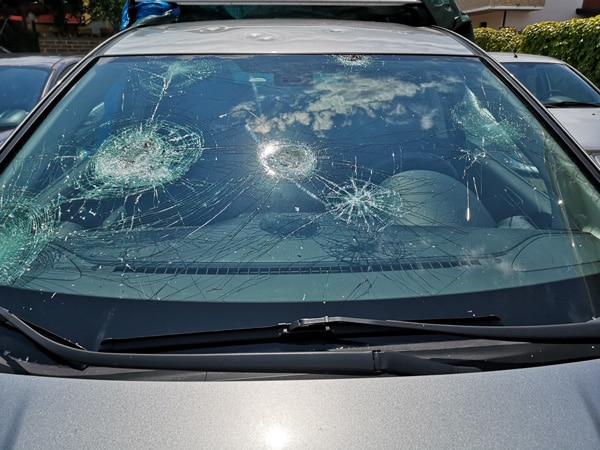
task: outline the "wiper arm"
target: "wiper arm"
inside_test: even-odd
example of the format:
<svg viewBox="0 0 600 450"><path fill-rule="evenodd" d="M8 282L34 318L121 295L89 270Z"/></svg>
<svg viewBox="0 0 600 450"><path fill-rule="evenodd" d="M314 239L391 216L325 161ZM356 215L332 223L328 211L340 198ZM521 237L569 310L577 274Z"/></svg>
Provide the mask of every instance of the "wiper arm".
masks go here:
<svg viewBox="0 0 600 450"><path fill-rule="evenodd" d="M59 358L69 362L95 366L137 369L162 370L178 370L273 373L299 373L353 375L380 375L384 374L403 375L431 375L481 371L474 367L453 365L426 359L400 352L388 352L376 350L344 352L306 352L260 353L192 354L166 354L110 353L92 351L58 342L44 335L4 308L0 308L0 325L7 325L17 330L46 351Z"/></svg>

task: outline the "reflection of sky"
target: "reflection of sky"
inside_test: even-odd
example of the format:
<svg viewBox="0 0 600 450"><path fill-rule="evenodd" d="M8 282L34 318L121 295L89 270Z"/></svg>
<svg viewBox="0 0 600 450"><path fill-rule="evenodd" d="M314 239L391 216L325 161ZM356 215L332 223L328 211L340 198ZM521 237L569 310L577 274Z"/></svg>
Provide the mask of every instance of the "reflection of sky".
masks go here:
<svg viewBox="0 0 600 450"><path fill-rule="evenodd" d="M483 145L453 148L452 158L468 168L486 155L488 141L507 149L517 133L484 102L451 77L425 83L413 73L399 71L390 77L355 69L370 62L352 58L340 62L352 73L319 74L314 80L279 85L267 76L250 76L224 88L221 79L197 83L218 72L218 66L179 63L142 73L135 92L149 104L137 103L122 117L103 117L66 143L65 152L75 163L49 152L35 162L37 168L53 167L57 182L40 196L50 203L45 210L27 200L24 191L10 186L3 195L8 204L26 203L0 218L0 235L12 241L0 254L0 282L9 282L54 265L58 260L79 277L80 261L53 247L42 255L45 245L60 236L62 247L78 248L80 260L90 259L98 267L116 267L116 274L125 259L138 267L135 281L119 281L119 293L160 298L235 298L256 287L263 298L267 289L257 288L267 277L250 282L213 278L208 290L204 280L191 282L188 289L174 272L161 271L162 280L155 281L146 275L183 260L182 270L211 271L222 263L234 273L262 269L269 275L286 273L288 261L311 270L309 276L337 269L364 268L376 276L348 276L344 285L324 284L320 291L302 288L300 298L356 298L385 295L392 290L419 295L438 291L440 285L454 282L459 266L445 265L447 275L424 275L425 268L401 271L388 265L406 258L429 260L450 255L475 259L490 246L488 237L479 241L470 233L467 247L457 226L473 223L480 200L475 180L457 186L459 202L447 202L450 183L433 184L425 177L402 178L396 175L410 164L402 144L413 139L429 146L428 138L414 138L406 132L460 128ZM282 448L290 439L283 429L275 427L264 434L269 448ZM169 237L178 226L195 227L188 241ZM109 276L95 268L84 276L103 283ZM456 105L448 111L440 105L459 89ZM461 212L460 221L447 220L440 211ZM204 94L200 103L195 95L184 95L195 86ZM95 146L95 124L105 141ZM338 131L340 135L314 140L330 131ZM114 230L127 230L128 235L119 240ZM208 119L194 113L209 110ZM372 269L384 261L386 269ZM374 278L386 280L375 287ZM237 105L230 110L227 99ZM477 196L468 194L473 185ZM417 227L437 228L426 232ZM220 90L232 89L223 97ZM379 148L378 138L387 147ZM23 168L23 177L32 176Z"/></svg>

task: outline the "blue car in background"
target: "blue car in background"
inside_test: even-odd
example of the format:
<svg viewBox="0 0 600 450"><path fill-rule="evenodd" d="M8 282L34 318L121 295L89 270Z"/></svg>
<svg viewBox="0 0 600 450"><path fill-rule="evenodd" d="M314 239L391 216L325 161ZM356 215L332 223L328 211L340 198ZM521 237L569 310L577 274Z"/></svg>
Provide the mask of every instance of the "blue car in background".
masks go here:
<svg viewBox="0 0 600 450"><path fill-rule="evenodd" d="M28 113L45 94L60 81L63 76L81 59L77 56L29 55L9 53L0 56L0 144L6 139L12 130L18 126Z"/></svg>

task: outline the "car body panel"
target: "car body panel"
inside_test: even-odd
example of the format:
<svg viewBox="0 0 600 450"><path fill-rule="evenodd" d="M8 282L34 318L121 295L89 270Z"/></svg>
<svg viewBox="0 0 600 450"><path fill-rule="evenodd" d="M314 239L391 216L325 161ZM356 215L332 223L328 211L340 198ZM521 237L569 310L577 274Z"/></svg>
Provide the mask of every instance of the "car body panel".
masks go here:
<svg viewBox="0 0 600 450"><path fill-rule="evenodd" d="M582 146L587 151L591 154L596 154L600 152L600 108L552 108L550 112Z"/></svg>
<svg viewBox="0 0 600 450"><path fill-rule="evenodd" d="M267 448L383 448L446 449L565 448L594 449L600 446L598 424L600 395L597 386L600 361L591 361L541 368L446 376L290 380L278 379L215 381L184 381L176 382L61 379L0 375L0 388L4 413L0 422L0 433L6 447L17 449L59 447L65 449L96 448Z"/></svg>
<svg viewBox="0 0 600 450"><path fill-rule="evenodd" d="M431 54L464 55L473 54L463 45L448 40L446 35L433 29L420 28L398 25L394 27L384 24L364 22L345 23L338 21L290 19L280 19L276 25L266 19L250 19L241 24L236 21L213 21L194 23L188 23L142 28L137 32L124 35L122 39L109 43L103 49L103 53L108 56L144 54L246 54L269 53L308 54L338 53L343 52L392 54L401 51L408 54ZM427 47L417 44L414 40L425 38L430 42ZM166 35L163 30L175 28L178 34L170 33Z"/></svg>

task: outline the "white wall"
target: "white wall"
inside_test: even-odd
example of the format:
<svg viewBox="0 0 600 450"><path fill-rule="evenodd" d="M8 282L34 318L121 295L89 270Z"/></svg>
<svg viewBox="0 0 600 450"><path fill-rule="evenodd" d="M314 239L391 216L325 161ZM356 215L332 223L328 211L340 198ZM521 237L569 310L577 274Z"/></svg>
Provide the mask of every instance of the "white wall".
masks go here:
<svg viewBox="0 0 600 450"><path fill-rule="evenodd" d="M474 27L479 27L482 22L487 22L488 27L497 29L503 26L510 27L514 27L520 31L527 25L544 21L562 21L577 18L576 9L582 7L583 0L545 0L545 6L542 10L530 11L498 11L484 13L470 14Z"/></svg>
<svg viewBox="0 0 600 450"><path fill-rule="evenodd" d="M528 12L512 11L507 11L506 26L512 26L520 30L530 24L545 21L562 21L577 18L576 9L582 7L583 0L545 0L545 8L541 10Z"/></svg>

